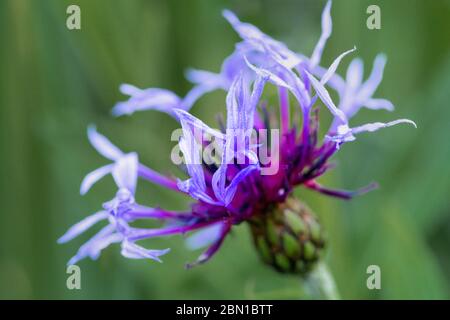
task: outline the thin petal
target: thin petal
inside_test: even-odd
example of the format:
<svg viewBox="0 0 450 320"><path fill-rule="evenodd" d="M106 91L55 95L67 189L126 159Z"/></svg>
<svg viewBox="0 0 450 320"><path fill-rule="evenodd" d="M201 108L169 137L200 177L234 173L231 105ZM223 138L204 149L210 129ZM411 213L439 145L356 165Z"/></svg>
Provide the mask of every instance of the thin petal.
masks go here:
<svg viewBox="0 0 450 320"><path fill-rule="evenodd" d="M149 229L138 229L136 228L128 230L130 231L128 238L130 241L134 241L146 239L156 237L167 236L177 234L184 234L188 232L204 228L217 222L213 220L211 221L202 220L196 223L185 225L187 224L171 226L165 228Z"/></svg>
<svg viewBox="0 0 450 320"><path fill-rule="evenodd" d="M363 106L356 100L358 91L362 82L363 74L363 61L359 58L357 58L352 60L347 70L345 88L339 91L340 99L340 105L341 110L345 113L348 118L350 118Z"/></svg>
<svg viewBox="0 0 450 320"><path fill-rule="evenodd" d="M94 184L106 175L112 172L113 166L115 165L111 164L99 168L93 171L86 175L81 184L80 190L80 194L83 195L87 193Z"/></svg>
<svg viewBox="0 0 450 320"><path fill-rule="evenodd" d="M253 84L252 92L246 107L247 118L247 122L245 125L245 129L253 129L254 125L255 113L256 108L261 98L267 80L261 77L257 77Z"/></svg>
<svg viewBox="0 0 450 320"><path fill-rule="evenodd" d="M241 22L238 18L232 11L228 10L223 10L222 14L225 18L232 26L242 39L260 39L265 36L258 28L251 24L247 23Z"/></svg>
<svg viewBox="0 0 450 320"><path fill-rule="evenodd" d="M179 114L180 119L183 129L183 135L180 139L179 144L179 148L183 154L184 160L188 173L191 178L185 181L179 181L177 185L180 190L187 193L195 199L207 202L208 203L214 204L215 201L210 198L206 193L206 186L199 146L196 140L190 124L193 122L200 121L186 112L182 112L177 109L177 114ZM213 130L202 123L196 123L195 126L199 126L208 130Z"/></svg>
<svg viewBox="0 0 450 320"><path fill-rule="evenodd" d="M352 134L357 134L363 132L373 132L378 130L382 128L390 127L401 123L407 123L412 125L416 128L418 127L417 126L414 121L407 119L399 119L386 123L377 122L375 123L371 123L356 127L352 129Z"/></svg>
<svg viewBox="0 0 450 320"><path fill-rule="evenodd" d="M335 72L341 61L346 55L356 50L356 47L353 48L353 49L346 51L340 55L335 59L327 71L321 79L320 83L323 85L325 85L328 81L335 73Z"/></svg>
<svg viewBox="0 0 450 320"><path fill-rule="evenodd" d="M175 180L169 177L167 177L159 173L152 169L141 164L139 164L138 169L138 176L149 181L156 184L163 186L172 190L179 191Z"/></svg>
<svg viewBox="0 0 450 320"><path fill-rule="evenodd" d="M256 107L259 101L264 90L264 87L267 80L262 77L257 77L253 85L253 90L250 99L250 108L254 110Z"/></svg>
<svg viewBox="0 0 450 320"><path fill-rule="evenodd" d="M331 140L338 143L338 144L355 140L354 135L364 132L373 132L378 130L384 128L396 125L402 123L407 123L412 125L417 128L416 124L412 121L408 119L400 119L386 123L377 122L375 123L371 123L352 128L348 127L348 125L340 125L337 130L337 134L333 136L326 136Z"/></svg>
<svg viewBox="0 0 450 320"><path fill-rule="evenodd" d="M127 240L122 241L122 247L121 254L125 257L131 259L151 259L159 262L163 262L158 258L171 250L169 248L162 250L152 250L146 249L134 243Z"/></svg>
<svg viewBox="0 0 450 320"><path fill-rule="evenodd" d="M345 123L347 122L347 119L345 115L341 110L336 107L331 98L328 92L322 84L312 75L308 72L306 72L307 75L316 91L317 94L322 101L334 116L338 117L339 119Z"/></svg>
<svg viewBox="0 0 450 320"><path fill-rule="evenodd" d="M133 194L135 193L137 181L138 173L138 157L136 153L129 153L120 158L115 164L113 168L112 173L114 179L116 183L119 188L124 188L128 190Z"/></svg>
<svg viewBox="0 0 450 320"><path fill-rule="evenodd" d="M223 226L223 222L219 222L194 233L193 235L189 236L186 240L186 246L191 250L196 250L207 246L218 240L221 234Z"/></svg>
<svg viewBox="0 0 450 320"><path fill-rule="evenodd" d="M198 147L197 143L192 135L185 134L179 141L179 145L180 149L183 154L184 160L188 173L191 177L192 181L188 183L185 187L190 187L187 189L191 190L191 186L199 189L205 192L206 186L204 178L203 168L201 164L200 151Z"/></svg>
<svg viewBox="0 0 450 320"><path fill-rule="evenodd" d="M223 88L226 89L230 86L232 82L239 73L242 72L249 71L243 57L246 54L250 54L250 52L253 52L253 47L248 45L249 44L245 42L241 42L241 43L235 46L239 47L231 55L226 58L222 64L220 73L222 78L223 84Z"/></svg>
<svg viewBox="0 0 450 320"><path fill-rule="evenodd" d="M225 155L223 155L222 163L218 169L217 169L212 178L212 186L214 193L215 197L223 204L225 204L225 199L226 193L225 189L226 175L228 164L224 161Z"/></svg>
<svg viewBox="0 0 450 320"><path fill-rule="evenodd" d="M124 94L127 95L132 96L140 94L144 91L143 90L133 85L129 84L121 84L119 88L119 91Z"/></svg>
<svg viewBox="0 0 450 320"><path fill-rule="evenodd" d="M374 110L383 109L390 111L392 111L394 110L394 106L389 100L383 99L370 99L365 102L365 106L370 109Z"/></svg>
<svg viewBox="0 0 450 320"><path fill-rule="evenodd" d="M197 85L190 90L183 99L178 106L179 108L187 111L190 110L197 100L207 93L215 90L219 88L219 86L203 85Z"/></svg>
<svg viewBox="0 0 450 320"><path fill-rule="evenodd" d="M212 72L203 70L192 69L188 69L186 72L186 76L187 80L195 84L208 85L214 87L222 83L222 75L217 73Z"/></svg>
<svg viewBox="0 0 450 320"><path fill-rule="evenodd" d="M375 189L379 187L377 183L372 183L366 186L356 190L341 190L331 189L323 186L319 184L312 180L305 183L305 187L319 192L323 194L347 200L351 199L356 196L362 195Z"/></svg>
<svg viewBox="0 0 450 320"><path fill-rule="evenodd" d="M244 41L244 43L250 47L254 51L265 51L264 49L275 52L281 56L286 64L291 68L296 66L301 62L301 58L295 53L288 49L288 47L283 43L272 38L250 23L241 22L234 13L228 10L224 10L223 15L228 21Z"/></svg>
<svg viewBox="0 0 450 320"><path fill-rule="evenodd" d="M176 94L169 90L157 88L151 88L143 90L133 87L137 90L132 90L128 84L125 91L127 94L132 92L132 94L128 101L116 103L112 111L113 115L118 116L125 114L131 114L137 111L150 110L152 109L164 112L171 113L173 108L178 107L181 101L181 100Z"/></svg>
<svg viewBox="0 0 450 320"><path fill-rule="evenodd" d="M186 73L186 78L191 82L196 84L187 94L183 99L180 104L179 108L188 111L192 107L195 102L205 94L212 91L219 89L227 89L227 81L222 74L220 74L202 70L189 69Z"/></svg>
<svg viewBox="0 0 450 320"><path fill-rule="evenodd" d="M350 63L348 67L346 76L347 86L351 88L352 89L359 87L362 82L363 74L363 63L362 59L358 58L354 58Z"/></svg>
<svg viewBox="0 0 450 320"><path fill-rule="evenodd" d="M307 90L304 83L297 74L288 67L274 55L272 59L279 64L278 65L281 69L280 73L283 75L283 81L289 84L289 87L285 87L292 92L300 104L303 110L310 106L311 99ZM301 73L305 73L303 69L299 69Z"/></svg>
<svg viewBox="0 0 450 320"><path fill-rule="evenodd" d="M122 156L123 152L109 141L106 137L102 135L97 132L95 126L92 125L88 127L88 138L93 147L102 155L107 158L111 160L116 160Z"/></svg>
<svg viewBox="0 0 450 320"><path fill-rule="evenodd" d="M340 94L342 94L346 88L347 85L345 80L338 74L335 73L332 77L328 80L327 85L335 90ZM311 71L312 74L318 77L322 78L328 70L328 69L324 68L321 66L315 66Z"/></svg>
<svg viewBox="0 0 450 320"><path fill-rule="evenodd" d="M386 56L383 54L378 54L374 62L372 71L369 77L363 85L362 85L358 94L358 100L364 101L372 96L381 82L383 77L383 73L386 62Z"/></svg>
<svg viewBox="0 0 450 320"><path fill-rule="evenodd" d="M315 48L311 57L310 64L311 62L311 67L317 66L320 62L323 50L325 46L327 40L330 36L332 31L332 21L330 13L331 9L331 0L329 0L326 5L322 13L322 32L319 40Z"/></svg>
<svg viewBox="0 0 450 320"><path fill-rule="evenodd" d="M175 108L174 111L175 114L181 123L183 127L183 131L188 130L193 131L190 129L195 128L204 131L209 134L210 134L215 137L222 139L224 138L223 134L218 131L211 128L200 120L187 112L186 111L181 109Z"/></svg>
<svg viewBox="0 0 450 320"><path fill-rule="evenodd" d="M208 203L212 205L221 206L222 204L221 202L213 200L205 191L205 189L198 186L199 185L192 180L194 179L187 179L189 180L182 181L178 181L178 188L182 191L189 194L194 199Z"/></svg>
<svg viewBox="0 0 450 320"><path fill-rule="evenodd" d="M137 220L138 219L159 219L164 220L189 221L195 219L195 216L190 213L192 212L186 212L170 211L157 208L154 208L136 204L134 204L131 210L123 213L123 218L128 222Z"/></svg>
<svg viewBox="0 0 450 320"><path fill-rule="evenodd" d="M272 72L266 69L257 67L253 65L248 61L246 57L244 57L245 60L249 68L253 70L257 75L266 80L267 80L275 85L279 86L284 87L292 91L293 91L293 88L282 79L276 75Z"/></svg>
<svg viewBox="0 0 450 320"><path fill-rule="evenodd" d="M68 265L72 265L83 259L88 256L95 260L100 255L100 251L105 248L110 244L114 242L119 242L121 235L116 233L113 233L116 228L112 225L107 225L89 240L84 244L80 247L76 255L69 260Z"/></svg>
<svg viewBox="0 0 450 320"><path fill-rule="evenodd" d="M57 242L60 244L68 242L82 233L98 222L107 218L108 217L108 213L104 211L100 211L85 218L68 229L68 230L64 235L59 238Z"/></svg>
<svg viewBox="0 0 450 320"><path fill-rule="evenodd" d="M235 78L235 79L231 85L226 97L227 115L227 129L239 129L242 116L245 116L244 106L244 102L242 98L238 100L238 94L243 92L242 88L243 84L242 73Z"/></svg>
<svg viewBox="0 0 450 320"><path fill-rule="evenodd" d="M93 243L89 249L89 257L94 260L98 258L99 257L102 250L106 248L111 244L121 242L123 238L123 235L118 233L114 233L112 234L99 239Z"/></svg>

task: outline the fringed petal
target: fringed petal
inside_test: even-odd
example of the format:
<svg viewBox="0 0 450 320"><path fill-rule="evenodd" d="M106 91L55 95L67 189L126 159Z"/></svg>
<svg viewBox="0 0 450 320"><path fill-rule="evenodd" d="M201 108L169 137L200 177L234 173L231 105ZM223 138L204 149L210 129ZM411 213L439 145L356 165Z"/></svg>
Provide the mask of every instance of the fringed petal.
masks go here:
<svg viewBox="0 0 450 320"><path fill-rule="evenodd" d="M80 190L80 194L83 195L87 193L93 185L101 179L108 174L112 172L114 166L115 165L111 164L99 168L93 171L86 175L81 184Z"/></svg>
<svg viewBox="0 0 450 320"><path fill-rule="evenodd" d="M378 130L382 128L390 127L402 123L407 123L413 125L416 129L417 127L414 121L407 119L399 119L386 123L378 122L362 125L357 127L351 128L347 125L342 125L338 127L338 131L336 135L332 136L326 136L331 140L340 144L346 142L355 140L354 135L364 132L373 132Z"/></svg>
<svg viewBox="0 0 450 320"><path fill-rule="evenodd" d="M384 68L386 63L387 57L383 54L378 54L375 59L374 62L371 74L364 84L361 87L358 94L358 100L365 100L372 96L375 92L382 80L383 76Z"/></svg>
<svg viewBox="0 0 450 320"><path fill-rule="evenodd" d="M98 222L100 221L108 218L108 213L105 211L100 211L85 218L68 229L68 230L64 235L59 238L57 242L60 244L65 243L71 240L87 230Z"/></svg>
<svg viewBox="0 0 450 320"><path fill-rule="evenodd" d="M98 258L100 254L101 250L107 247L110 243L120 242L122 238L122 235L114 233L115 227L111 225L108 225L102 229L94 236L83 245L79 249L76 255L69 260L68 265L73 265L84 258L89 257L94 260Z"/></svg>
<svg viewBox="0 0 450 320"><path fill-rule="evenodd" d="M106 137L98 133L95 126L92 125L88 127L88 138L93 147L102 155L106 158L112 160L116 160L122 156L123 152L109 141Z"/></svg>
<svg viewBox="0 0 450 320"><path fill-rule="evenodd" d="M113 168L112 173L114 179L116 183L119 188L124 188L128 190L133 194L135 193L137 183L138 171L138 157L136 153L129 153L120 158L115 164Z"/></svg>
<svg viewBox="0 0 450 320"><path fill-rule="evenodd" d="M394 105L389 100L383 99L377 99L371 98L373 99L369 99L365 102L365 106L370 109L375 110L384 109L389 111L393 111L394 109Z"/></svg>
<svg viewBox="0 0 450 320"><path fill-rule="evenodd" d="M174 109L174 112L181 124L183 129L183 133L192 134L193 129L197 129L200 132L205 132L215 137L221 139L225 139L222 133L216 130L211 128L200 120L184 110L180 109Z"/></svg>
<svg viewBox="0 0 450 320"><path fill-rule="evenodd" d="M330 12L331 10L331 6L332 2L329 0L326 5L322 13L322 32L319 40L314 50L310 60L310 64L311 68L312 68L320 64L322 54L327 40L330 36L332 32L332 21Z"/></svg>
<svg viewBox="0 0 450 320"><path fill-rule="evenodd" d="M157 88L151 88L143 90L127 84L125 84L120 86L120 91L125 94L130 96L129 100L117 103L112 110L113 115L118 116L125 115L125 114L129 115L137 111L149 110L153 109L171 114L173 109L180 106L181 99L175 94L169 90Z"/></svg>
<svg viewBox="0 0 450 320"><path fill-rule="evenodd" d="M149 259L157 261L162 262L159 257L166 254L171 250L169 248L161 250L152 250L146 249L136 244L125 239L122 243L121 249L121 254L125 257L131 259Z"/></svg>
<svg viewBox="0 0 450 320"><path fill-rule="evenodd" d="M250 63L246 57L244 57L245 60L249 68L253 70L257 75L266 80L274 84L274 85L284 87L290 90L290 91L294 91L294 90L291 86L278 76L269 70L262 68L257 67Z"/></svg>
<svg viewBox="0 0 450 320"><path fill-rule="evenodd" d="M312 85L316 91L317 94L322 101L325 105L330 111L333 115L345 123L347 122L347 119L345 115L341 110L336 107L331 98L328 92L322 84L312 75L308 72L306 72L307 75L310 80Z"/></svg>
<svg viewBox="0 0 450 320"><path fill-rule="evenodd" d="M350 63L347 70L346 77L347 84L349 91L353 91L361 85L363 78L363 63L362 59L358 58L354 58Z"/></svg>
<svg viewBox="0 0 450 320"><path fill-rule="evenodd" d="M355 51L356 49L356 47L353 48L353 49L346 51L337 57L333 62L329 68L323 76L320 81L321 84L324 85L328 82L331 77L334 76L335 72L341 61L344 57L350 53Z"/></svg>

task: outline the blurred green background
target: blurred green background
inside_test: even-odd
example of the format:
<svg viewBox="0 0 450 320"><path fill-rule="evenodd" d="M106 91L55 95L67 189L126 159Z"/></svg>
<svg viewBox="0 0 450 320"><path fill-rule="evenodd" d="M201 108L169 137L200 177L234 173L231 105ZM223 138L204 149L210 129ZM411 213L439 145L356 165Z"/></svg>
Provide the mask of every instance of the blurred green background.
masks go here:
<svg viewBox="0 0 450 320"><path fill-rule="evenodd" d="M245 225L237 227L213 260L191 270L184 270L184 264L195 259L199 253L186 251L181 236L150 241L153 248L173 247L162 263L122 259L118 245L106 249L97 263L86 259L79 263L82 273L82 290L66 289L66 262L95 230L65 245L57 245L56 240L70 225L100 208L101 203L113 197L115 191L111 177L101 181L86 197L79 196L79 185L84 174L107 162L87 143L86 126L92 123L125 151L138 151L144 163L165 173L179 173L170 163L170 132L178 126L168 115L150 111L116 119L109 112L114 103L125 98L117 91L120 83L127 82L143 87L169 88L182 95L191 87L182 76L187 66L218 71L222 60L231 52L238 37L221 16L222 8L231 8L245 21L251 22L296 50L310 54L320 34L320 14L326 1L235 1L53 0L0 0L0 204L0 298L65 299L95 298L108 299L214 298L219 299L285 298L294 299L303 297L299 279L277 274L259 262ZM406 117L417 121L418 130L401 126L359 136L357 142L345 145L336 157L339 166L323 178L323 182L335 187L356 188L374 180L380 183L381 189L347 203L299 189L297 193L321 216L330 238L327 260L343 297L353 299L449 298L450 292L450 145L449 141L450 107L450 0L421 1L415 0L378 1L342 0L332 4L333 32L322 62L327 66L339 53L356 45L368 71L376 54L383 51L388 57L384 80L375 96L391 99L396 106L395 113L363 111L352 123L358 124ZM139 187L138 199L141 203L175 209L185 208L189 199L144 182ZM217 92L202 99L192 112L212 125L216 113L224 111L224 92ZM66 8L70 3L81 6L82 30L70 32L66 27ZM366 286L366 267L373 264L380 265L382 274L382 289L370 291ZM372 3L381 7L382 29L371 31L366 28L366 9ZM344 74L348 58L338 71Z"/></svg>

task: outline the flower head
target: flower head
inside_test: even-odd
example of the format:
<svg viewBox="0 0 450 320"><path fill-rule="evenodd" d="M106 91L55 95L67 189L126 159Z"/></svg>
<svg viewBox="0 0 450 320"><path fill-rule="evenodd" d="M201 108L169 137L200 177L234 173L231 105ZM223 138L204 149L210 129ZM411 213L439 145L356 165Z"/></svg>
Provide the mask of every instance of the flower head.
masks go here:
<svg viewBox="0 0 450 320"><path fill-rule="evenodd" d="M319 258L317 253L324 245L321 229L311 211L292 197L293 189L300 186L337 198L348 199L371 190L377 185L371 184L355 191L330 189L316 182L331 166L329 160L342 144L355 140L355 135L364 132L371 132L401 123L416 124L409 119L400 119L385 123L377 122L351 127L349 121L362 108L393 110L393 105L387 100L372 97L381 80L386 58L382 55L377 56L371 75L366 81L362 82L362 62L357 58L350 63L345 80L336 73L341 61L357 49L351 49L338 56L328 68L320 66L321 56L332 29L330 0L322 13L322 34L310 57L292 51L283 43L272 38L253 25L240 21L234 13L225 9L223 15L242 39L230 56L226 58L219 73L192 69L187 72L187 78L194 83L193 89L183 98L165 89L153 88L143 90L130 85L121 85L121 91L130 96L129 101L118 103L113 110L114 115L130 114L136 111L152 109L169 113L178 121L182 129L179 145L185 164L184 168L188 178L184 180L166 177L139 163L137 153L124 153L92 128L88 130L89 140L99 153L114 162L88 173L82 184L80 193L85 194L94 183L108 174L112 174L118 190L114 198L103 205L103 210L86 218L69 229L58 242L67 242L101 221L108 221L107 225L81 248L68 263L74 263L85 257L97 258L101 250L113 243L121 243L123 256L134 259L148 258L157 261L169 250L147 250L135 243L140 240L171 235L191 233L186 242L190 249L206 248L194 264L205 262L217 252L234 225L246 222L250 223L256 246L266 261L282 272L304 272ZM194 201L191 208L184 213L139 205L135 200L136 182L140 178L187 195ZM225 102L227 119L220 130L215 129L188 112L201 95L217 89L227 90ZM318 132L318 101L322 102L335 120L322 140ZM263 91L268 85L277 87L279 97L279 119L276 111L266 107L263 101ZM161 226L152 229L136 228L129 224L142 219L152 219L160 222ZM214 151L205 156L204 148L208 149L208 138L215 140ZM335 104L326 87L337 90L339 102ZM292 94L294 106L290 106Z"/></svg>

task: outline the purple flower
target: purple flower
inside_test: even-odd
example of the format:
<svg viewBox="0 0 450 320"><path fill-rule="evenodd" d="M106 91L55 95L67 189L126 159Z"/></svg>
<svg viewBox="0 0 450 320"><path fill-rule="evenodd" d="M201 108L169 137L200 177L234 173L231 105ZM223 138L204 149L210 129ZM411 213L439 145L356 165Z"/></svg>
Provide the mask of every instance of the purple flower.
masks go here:
<svg viewBox="0 0 450 320"><path fill-rule="evenodd" d="M245 148L245 135L241 133L253 129L254 113L265 83L263 79L259 78L255 81L252 93L250 94L242 75L239 75L232 84L227 96L226 102L227 106L227 129L225 134L221 133L210 128L201 121L183 110L178 109L175 111L183 128L183 136L180 141L180 148L186 160L188 172L191 178L185 181L178 183L179 189L191 195L194 199L201 200L210 204L228 206L233 198L239 183L248 175L259 168L258 163L257 155L248 148ZM220 142L223 146L221 164L212 176L212 189L214 197L208 196L204 173L204 169L199 158L199 146L200 142L196 140L194 131L197 129L201 132L206 132L218 138ZM251 164L237 174L226 187L225 184L228 168L235 155L237 156L241 155L248 158Z"/></svg>
<svg viewBox="0 0 450 320"><path fill-rule="evenodd" d="M100 221L108 221L108 224L104 227L78 250L77 254L69 260L68 264L71 265L86 257L93 259L97 259L104 248L114 243L122 242L122 255L127 258L140 259L146 258L161 262L159 256L166 254L171 249L157 250L148 250L136 244L132 237L139 230L129 226L128 223L133 221L137 218L143 218L146 214L149 218L156 217L161 213L156 210L139 206L134 201L134 196L127 188L120 188L113 199L103 204L103 210L87 217L70 228L58 241L58 243L64 243L69 241L76 237ZM135 216L135 212L139 213Z"/></svg>
<svg viewBox="0 0 450 320"><path fill-rule="evenodd" d="M346 56L354 52L356 48L347 51L338 56L328 68L320 66L321 56L332 29L330 0L322 13L322 34L310 58L290 50L285 44L270 37L251 24L240 21L234 13L224 10L223 15L243 40L236 45L235 51L223 62L220 73L191 69L186 76L195 85L183 99L168 90L158 88L140 89L130 85L121 85L121 91L130 97L128 101L118 103L113 110L114 115L130 114L140 110L153 109L171 114L180 124L183 132L178 144L184 160L184 170L188 177L184 180L166 177L139 163L137 153L124 153L92 127L88 129L89 140L99 153L113 162L89 173L82 182L80 194L85 194L96 182L108 174L112 175L118 190L114 198L103 204L103 209L71 227L58 241L63 243L75 238L95 224L104 221L108 224L80 248L68 264L73 264L85 257L96 259L104 248L114 243L121 243L123 257L134 259L146 258L158 261L169 250L148 250L135 243L141 240L165 236L191 234L185 242L190 249L207 248L192 265L207 261L217 252L234 225L254 220L276 205L285 203L296 187L302 186L333 197L348 199L372 190L376 185L371 184L355 191L333 190L316 182L331 166L328 161L344 143L355 140L355 135L364 132L371 132L401 123L415 124L412 120L400 119L385 123L377 122L351 127L349 121L362 107L392 110L394 106L387 100L372 97L382 78L385 61L384 55L377 56L371 75L363 83L362 62L357 58L350 63L345 80L336 73L340 63ZM187 195L193 202L189 210L182 213L139 205L135 200L136 182L140 178ZM227 115L226 124L218 131L187 112L202 95L217 89L227 90L225 102ZM333 117L333 124L322 140L318 133L318 108L315 103L320 100ZM263 91L267 85L276 87L279 97L279 112L263 106ZM130 223L143 219L158 220L161 226L149 229L131 227ZM215 141L217 152L206 158L203 150L209 137ZM261 137L279 128L281 135L278 140L262 141ZM328 91L327 86L337 91L340 102L335 103ZM293 110L302 120L294 122L290 115ZM265 162L264 154L271 156ZM273 167L278 169L274 171L266 170Z"/></svg>

